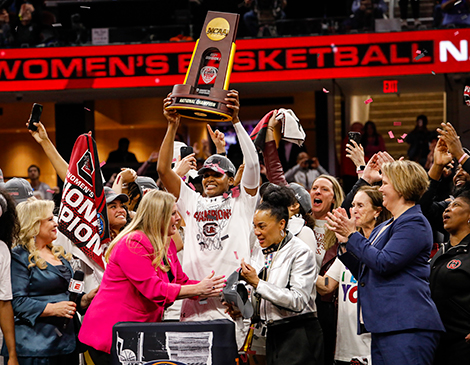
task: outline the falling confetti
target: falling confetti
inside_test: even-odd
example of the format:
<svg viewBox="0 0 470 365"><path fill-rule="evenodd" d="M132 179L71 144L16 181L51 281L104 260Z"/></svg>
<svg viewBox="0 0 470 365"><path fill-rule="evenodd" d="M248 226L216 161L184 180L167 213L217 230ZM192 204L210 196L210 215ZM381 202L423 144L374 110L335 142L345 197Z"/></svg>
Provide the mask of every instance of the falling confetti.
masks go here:
<svg viewBox="0 0 470 365"><path fill-rule="evenodd" d="M416 50L416 54L419 54L417 55L421 54L421 50Z"/></svg>
<svg viewBox="0 0 470 365"><path fill-rule="evenodd" d="M400 126L403 124L400 122L393 122L393 125L396 126Z"/></svg>
<svg viewBox="0 0 470 365"><path fill-rule="evenodd" d="M461 3L462 1L463 0L458 0L458 1L454 3L454 7L455 6Z"/></svg>
<svg viewBox="0 0 470 365"><path fill-rule="evenodd" d="M62 24L60 23L56 23L52 24L52 27L62 27Z"/></svg>
<svg viewBox="0 0 470 365"><path fill-rule="evenodd" d="M106 163L106 161L102 161L100 164L100 167L103 167Z"/></svg>
<svg viewBox="0 0 470 365"><path fill-rule="evenodd" d="M418 60L425 56L425 53L424 52L415 57L415 60Z"/></svg>
<svg viewBox="0 0 470 365"><path fill-rule="evenodd" d="M87 9L92 9L88 6L80 6L80 8Z"/></svg>
<svg viewBox="0 0 470 365"><path fill-rule="evenodd" d="M364 102L366 105L372 103L373 102L372 98L370 98L364 101Z"/></svg>
<svg viewBox="0 0 470 365"><path fill-rule="evenodd" d="M459 31L456 31L454 34L454 36L457 36L459 33Z"/></svg>
<svg viewBox="0 0 470 365"><path fill-rule="evenodd" d="M329 93L329 91L325 88L323 88L323 92L325 93Z"/></svg>
<svg viewBox="0 0 470 365"><path fill-rule="evenodd" d="M405 139L407 135L405 132L401 137L403 139Z"/></svg>
<svg viewBox="0 0 470 365"><path fill-rule="evenodd" d="M189 217L190 213L189 210L188 212L187 210L186 213Z"/></svg>
<svg viewBox="0 0 470 365"><path fill-rule="evenodd" d="M83 108L87 111L91 111L89 108L85 107Z"/></svg>
<svg viewBox="0 0 470 365"><path fill-rule="evenodd" d="M397 139L398 144L399 143L403 143L403 140L401 139Z"/></svg>
<svg viewBox="0 0 470 365"><path fill-rule="evenodd" d="M390 138L392 139L395 138L395 137L392 131L389 131L388 133Z"/></svg>
<svg viewBox="0 0 470 365"><path fill-rule="evenodd" d="M433 75L437 75L436 74L433 70L432 73Z"/></svg>

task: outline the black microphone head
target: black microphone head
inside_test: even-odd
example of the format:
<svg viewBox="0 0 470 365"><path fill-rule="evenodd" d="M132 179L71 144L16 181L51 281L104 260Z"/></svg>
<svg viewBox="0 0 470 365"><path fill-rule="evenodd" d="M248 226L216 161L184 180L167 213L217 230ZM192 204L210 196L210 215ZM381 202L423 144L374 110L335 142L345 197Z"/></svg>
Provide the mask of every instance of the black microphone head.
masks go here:
<svg viewBox="0 0 470 365"><path fill-rule="evenodd" d="M74 280L79 281L83 281L84 279L84 272L80 270L76 270L74 273L73 278Z"/></svg>

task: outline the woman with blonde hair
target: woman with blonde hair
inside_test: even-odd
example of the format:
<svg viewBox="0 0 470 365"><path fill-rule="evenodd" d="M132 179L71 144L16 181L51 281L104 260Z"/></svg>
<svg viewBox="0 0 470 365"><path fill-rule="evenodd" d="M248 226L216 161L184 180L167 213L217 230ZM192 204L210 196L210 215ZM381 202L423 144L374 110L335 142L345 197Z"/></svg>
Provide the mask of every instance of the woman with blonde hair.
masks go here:
<svg viewBox="0 0 470 365"><path fill-rule="evenodd" d="M317 248L315 254L319 275L324 275L333 263L336 257L338 247L337 240L334 233L325 227L327 214L333 210L341 206L344 199L344 192L336 178L329 175L320 175L313 183L310 193L312 204L312 214L315 220L314 232L317 242ZM324 334L325 354L325 363L329 364L333 362L334 352L336 339L337 299L337 289L329 294L321 295L317 295L316 302L319 320Z"/></svg>
<svg viewBox="0 0 470 365"><path fill-rule="evenodd" d="M174 195L161 191L152 190L144 196L131 223L112 241L106 253L107 267L105 271L99 292L85 315L79 335L80 341L90 346L89 352L95 365L109 364L112 338L112 327L118 322L124 321L143 322L156 322L161 321L164 309L168 308L176 299L193 298L199 297L199 299L218 296L225 285L223 276L214 276L214 271L200 282L190 280L184 273L178 260L176 246L170 237L176 233L180 218L176 208Z"/></svg>
<svg viewBox="0 0 470 365"><path fill-rule="evenodd" d="M30 199L17 205L17 212L20 224L20 231L18 240L12 251L12 281L13 299L12 304L15 316L16 347L19 363L23 365L50 364L78 364L78 352L76 348L75 322L72 320L77 310L84 309L88 306L96 291L78 297L77 303L69 301L68 285L73 275L73 271L68 261L72 256L65 253L62 246L53 246L52 242L57 238L57 224L54 219L53 213L54 205L52 201Z"/></svg>
<svg viewBox="0 0 470 365"><path fill-rule="evenodd" d="M417 203L428 187L429 181L426 172L418 163L410 161L396 161L379 165L375 154L368 164L367 169L374 165L377 173L381 172L382 184L379 190L383 196L383 206L391 212L393 218L375 227L368 239L357 232L355 216L349 219L344 209L340 208L328 214L328 227L335 232L342 245L339 258L348 268L358 280L358 333L371 332L371 351L373 364L432 364L434 355L441 333L444 328L435 305L431 298L429 283L430 268L428 262L433 242L432 230Z"/></svg>

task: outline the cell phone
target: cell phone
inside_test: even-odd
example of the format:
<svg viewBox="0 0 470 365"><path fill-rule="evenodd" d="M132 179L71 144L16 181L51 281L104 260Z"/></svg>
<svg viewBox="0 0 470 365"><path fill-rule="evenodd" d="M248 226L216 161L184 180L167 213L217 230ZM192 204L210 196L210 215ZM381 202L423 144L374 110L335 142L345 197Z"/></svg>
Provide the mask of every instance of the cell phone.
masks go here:
<svg viewBox="0 0 470 365"><path fill-rule="evenodd" d="M40 121L41 116L43 108L44 107L40 104L34 103L31 112L29 124L27 128L33 131L37 131L37 127L32 123L39 123Z"/></svg>
<svg viewBox="0 0 470 365"><path fill-rule="evenodd" d="M180 153L181 159L182 159L189 155L193 153L193 147L189 146L182 146L180 149Z"/></svg>
<svg viewBox="0 0 470 365"><path fill-rule="evenodd" d="M351 142L351 140L353 140L358 144L360 144L361 140L361 133L359 132L350 132L352 131L348 132L349 140L349 142ZM354 145L350 143L352 145L354 148Z"/></svg>

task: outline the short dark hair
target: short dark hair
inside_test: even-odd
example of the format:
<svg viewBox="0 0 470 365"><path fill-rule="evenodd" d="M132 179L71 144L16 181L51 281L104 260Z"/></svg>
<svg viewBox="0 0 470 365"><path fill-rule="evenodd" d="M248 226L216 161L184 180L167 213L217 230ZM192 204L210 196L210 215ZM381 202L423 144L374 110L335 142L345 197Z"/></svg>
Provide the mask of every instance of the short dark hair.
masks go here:
<svg viewBox="0 0 470 365"><path fill-rule="evenodd" d="M39 175L40 173L40 169L37 165L33 164L29 166L28 168L28 172L29 172L30 168L36 168L38 172Z"/></svg>
<svg viewBox="0 0 470 365"><path fill-rule="evenodd" d="M272 184L267 187L262 196L262 201L257 208L257 210L269 210L271 215L275 217L278 222L284 219L286 223L286 227L289 220L289 216L288 207L296 202L295 196L291 190L287 187Z"/></svg>

